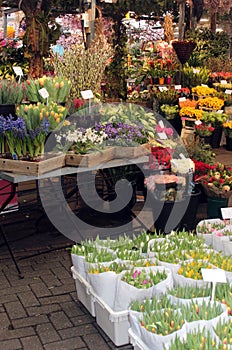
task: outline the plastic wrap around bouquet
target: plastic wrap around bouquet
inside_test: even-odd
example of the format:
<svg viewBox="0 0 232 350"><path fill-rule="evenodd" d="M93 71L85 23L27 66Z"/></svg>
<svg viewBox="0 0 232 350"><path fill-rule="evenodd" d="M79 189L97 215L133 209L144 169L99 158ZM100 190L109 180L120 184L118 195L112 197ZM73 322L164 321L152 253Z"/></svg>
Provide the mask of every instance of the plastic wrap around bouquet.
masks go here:
<svg viewBox="0 0 232 350"><path fill-rule="evenodd" d="M132 300L142 300L146 298L151 298L155 295L161 295L165 293L167 289L172 288L173 284L173 280L171 270L164 267L158 266L151 266L153 267L141 268L137 267L129 271L123 271L117 281L117 285L115 301L114 308L115 311L119 311L128 309L130 304Z"/></svg>

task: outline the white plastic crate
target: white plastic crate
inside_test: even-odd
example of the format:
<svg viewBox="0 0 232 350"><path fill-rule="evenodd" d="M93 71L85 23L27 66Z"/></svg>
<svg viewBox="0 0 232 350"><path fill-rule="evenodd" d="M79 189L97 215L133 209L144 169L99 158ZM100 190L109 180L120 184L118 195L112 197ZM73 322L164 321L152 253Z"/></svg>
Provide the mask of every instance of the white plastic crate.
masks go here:
<svg viewBox="0 0 232 350"><path fill-rule="evenodd" d="M132 330L130 327L128 331L130 342L134 348L134 350L150 350L142 341Z"/></svg>
<svg viewBox="0 0 232 350"><path fill-rule="evenodd" d="M129 319L129 311L125 310L117 312L113 311L102 299L95 295L95 301L96 321L97 323L112 341L116 346L120 346L124 345L129 344L129 337L128 330L130 326Z"/></svg>
<svg viewBox="0 0 232 350"><path fill-rule="evenodd" d="M93 291L91 286L75 269L72 265L71 270L72 274L75 281L77 296L78 300L82 303L92 316L94 317L96 316L95 309L95 299Z"/></svg>

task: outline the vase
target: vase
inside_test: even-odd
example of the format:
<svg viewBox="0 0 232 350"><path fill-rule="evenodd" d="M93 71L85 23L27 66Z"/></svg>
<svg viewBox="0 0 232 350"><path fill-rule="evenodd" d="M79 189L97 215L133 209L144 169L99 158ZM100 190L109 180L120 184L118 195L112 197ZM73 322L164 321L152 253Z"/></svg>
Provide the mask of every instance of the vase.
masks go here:
<svg viewBox="0 0 232 350"><path fill-rule="evenodd" d="M226 150L231 151L232 151L232 138L227 136L226 137Z"/></svg>
<svg viewBox="0 0 232 350"><path fill-rule="evenodd" d="M16 109L15 104L0 104L0 116L7 117L10 115L14 116L12 117L15 118L16 118Z"/></svg>
<svg viewBox="0 0 232 350"><path fill-rule="evenodd" d="M221 208L224 208L228 206L228 200L227 198L215 197L207 197L207 216L209 219L218 218L222 219Z"/></svg>
<svg viewBox="0 0 232 350"><path fill-rule="evenodd" d="M222 130L224 129L220 126L216 126L211 136L211 140L210 144L212 148L219 148L220 146L221 139L222 135Z"/></svg>
<svg viewBox="0 0 232 350"><path fill-rule="evenodd" d="M212 145L211 144L211 135L209 136L200 136L200 139L206 144Z"/></svg>
<svg viewBox="0 0 232 350"><path fill-rule="evenodd" d="M162 77L160 78L159 79L159 85L164 85L165 81L165 79L166 78Z"/></svg>
<svg viewBox="0 0 232 350"><path fill-rule="evenodd" d="M172 79L169 75L167 78L166 76L165 82L168 86L169 84L170 86Z"/></svg>

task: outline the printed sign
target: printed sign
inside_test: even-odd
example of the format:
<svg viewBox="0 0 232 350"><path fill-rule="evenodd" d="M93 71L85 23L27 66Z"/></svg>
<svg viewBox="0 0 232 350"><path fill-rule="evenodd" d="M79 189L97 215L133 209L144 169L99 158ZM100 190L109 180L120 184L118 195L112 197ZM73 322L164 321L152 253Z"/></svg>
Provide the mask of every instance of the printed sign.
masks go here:
<svg viewBox="0 0 232 350"><path fill-rule="evenodd" d="M81 95L83 99L88 100L86 99L90 99L94 97L92 90L83 90L85 91L81 91Z"/></svg>
<svg viewBox="0 0 232 350"><path fill-rule="evenodd" d="M38 91L41 97L45 99L49 97L49 94L47 90L45 89L47 88L43 88L39 90Z"/></svg>
<svg viewBox="0 0 232 350"><path fill-rule="evenodd" d="M14 71L14 73L18 76L23 76L23 73L22 68L17 66L18 67L13 66L15 67L12 67Z"/></svg>

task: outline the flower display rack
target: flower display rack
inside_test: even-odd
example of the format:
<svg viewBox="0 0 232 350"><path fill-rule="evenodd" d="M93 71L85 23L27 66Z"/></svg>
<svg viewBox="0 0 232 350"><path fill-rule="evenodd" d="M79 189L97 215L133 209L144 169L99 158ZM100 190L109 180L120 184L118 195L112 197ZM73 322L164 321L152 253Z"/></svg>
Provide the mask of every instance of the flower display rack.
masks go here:
<svg viewBox="0 0 232 350"><path fill-rule="evenodd" d="M111 160L114 158L114 150L112 146L108 148L101 151L98 151L86 154L78 154L70 153L66 154L65 161L66 166L72 166L89 167L93 167Z"/></svg>
<svg viewBox="0 0 232 350"><path fill-rule="evenodd" d="M63 154L58 154L60 155L49 155L47 158L40 161L12 160L13 159L0 158L0 171L10 172L18 174L35 175L35 176L39 175L64 167L65 163L65 158Z"/></svg>

